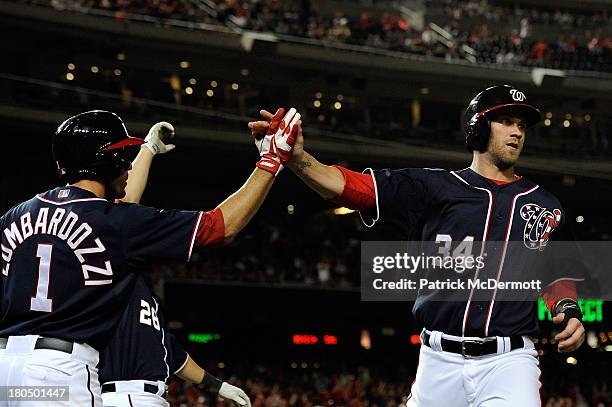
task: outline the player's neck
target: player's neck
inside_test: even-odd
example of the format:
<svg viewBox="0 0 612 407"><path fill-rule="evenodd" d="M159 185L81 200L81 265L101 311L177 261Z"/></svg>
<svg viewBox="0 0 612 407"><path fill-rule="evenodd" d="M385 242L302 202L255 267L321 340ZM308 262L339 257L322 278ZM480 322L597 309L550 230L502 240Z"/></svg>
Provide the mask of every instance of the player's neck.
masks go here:
<svg viewBox="0 0 612 407"><path fill-rule="evenodd" d="M506 169L500 169L497 165L493 164L486 154L475 154L471 163L470 167L473 171L486 178L494 180L505 181L512 182L510 181L515 181L514 167L504 168Z"/></svg>
<svg viewBox="0 0 612 407"><path fill-rule="evenodd" d="M100 198L104 198L106 191L104 184L98 181L90 180L81 180L74 183L70 184L70 186L78 187L78 188L89 191L95 195Z"/></svg>

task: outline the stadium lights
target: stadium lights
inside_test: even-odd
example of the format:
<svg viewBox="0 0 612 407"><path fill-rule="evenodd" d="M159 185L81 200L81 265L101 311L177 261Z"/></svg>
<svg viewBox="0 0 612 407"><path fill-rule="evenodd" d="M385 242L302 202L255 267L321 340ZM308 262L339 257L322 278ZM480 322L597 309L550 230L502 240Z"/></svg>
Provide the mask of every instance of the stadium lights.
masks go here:
<svg viewBox="0 0 612 407"><path fill-rule="evenodd" d="M67 66L68 69L71 70L75 70L76 67L75 66L73 63L68 63Z"/></svg>
<svg viewBox="0 0 612 407"><path fill-rule="evenodd" d="M597 338L597 336L594 331L588 331L586 335L586 341L589 347L593 348L597 348L599 346L599 342Z"/></svg>
<svg viewBox="0 0 612 407"><path fill-rule="evenodd" d="M301 368L304 369L308 367L308 366L307 362L302 362L301 364Z"/></svg>
<svg viewBox="0 0 612 407"><path fill-rule="evenodd" d="M297 335L293 335L292 340L293 344L298 345L313 345L319 342L319 340L317 336L313 335L303 335L295 334Z"/></svg>
<svg viewBox="0 0 612 407"><path fill-rule="evenodd" d="M364 328L361 332L360 344L363 348L367 350L371 349L372 346L370 334L368 330Z"/></svg>
<svg viewBox="0 0 612 407"><path fill-rule="evenodd" d="M190 77L189 82L191 85L195 85L197 84L197 80L195 78L191 78Z"/></svg>
<svg viewBox="0 0 612 407"><path fill-rule="evenodd" d="M551 120L549 119L545 119L544 121L544 125L547 127L551 125Z"/></svg>
<svg viewBox="0 0 612 407"><path fill-rule="evenodd" d="M239 88L239 84L237 83L232 83L231 88L233 89L231 90L237 91Z"/></svg>
<svg viewBox="0 0 612 407"><path fill-rule="evenodd" d="M206 92L206 94L209 98L210 97L214 96L214 91L212 89L208 89Z"/></svg>
<svg viewBox="0 0 612 407"><path fill-rule="evenodd" d="M337 345L338 343L338 338L334 335L324 335L323 340L326 345Z"/></svg>
<svg viewBox="0 0 612 407"><path fill-rule="evenodd" d="M566 360L567 363L571 365L577 365L578 362L576 358L572 357L568 357Z"/></svg>
<svg viewBox="0 0 612 407"><path fill-rule="evenodd" d="M188 340L191 342L201 343L205 344L210 342L214 340L219 340L221 339L221 335L217 333L189 333L188 336Z"/></svg>
<svg viewBox="0 0 612 407"><path fill-rule="evenodd" d="M213 81L210 82L210 86L214 88L216 88L218 86L218 82L213 80Z"/></svg>
<svg viewBox="0 0 612 407"><path fill-rule="evenodd" d="M563 125L566 128L570 127L571 124L569 120L564 120Z"/></svg>
<svg viewBox="0 0 612 407"><path fill-rule="evenodd" d="M243 68L242 70L241 68L240 74L243 76L248 76L249 74L249 70L247 68Z"/></svg>
<svg viewBox="0 0 612 407"><path fill-rule="evenodd" d="M419 93L422 95L428 95L430 93L430 89L426 87L424 87L420 89Z"/></svg>
<svg viewBox="0 0 612 407"><path fill-rule="evenodd" d="M316 91L315 96L317 99L321 99L322 98L322 94L321 92L317 92Z"/></svg>
<svg viewBox="0 0 612 407"><path fill-rule="evenodd" d="M588 122L591 120L591 116L590 114L586 114L584 117L584 119L587 123Z"/></svg>
<svg viewBox="0 0 612 407"><path fill-rule="evenodd" d="M313 103L313 105L315 108L319 108L321 106L321 102L319 100L315 100Z"/></svg>
<svg viewBox="0 0 612 407"><path fill-rule="evenodd" d="M584 222L584 217L581 215L580 215L576 217L576 221L577 223L581 223Z"/></svg>
<svg viewBox="0 0 612 407"><path fill-rule="evenodd" d="M566 114L565 115L565 119L567 120L571 120L572 118L572 114L568 113Z"/></svg>
<svg viewBox="0 0 612 407"><path fill-rule="evenodd" d="M344 100L344 96L342 94L338 94L337 96L337 100L340 101Z"/></svg>
<svg viewBox="0 0 612 407"><path fill-rule="evenodd" d="M225 363L223 362L219 362L217 366L218 366L219 369L221 369L225 368Z"/></svg>
<svg viewBox="0 0 612 407"><path fill-rule="evenodd" d="M185 60L181 61L180 60L179 67L183 69L188 69L190 66L190 62Z"/></svg>
<svg viewBox="0 0 612 407"><path fill-rule="evenodd" d="M119 69L115 69L113 72L115 76L120 76L122 73L123 72Z"/></svg>
<svg viewBox="0 0 612 407"><path fill-rule="evenodd" d="M610 352L612 352L612 345L608 345L604 347L605 351Z"/></svg>
<svg viewBox="0 0 612 407"><path fill-rule="evenodd" d="M553 113L551 112L547 112L546 114L546 118L549 119L551 119L553 117Z"/></svg>
<svg viewBox="0 0 612 407"><path fill-rule="evenodd" d="M74 80L74 76L73 74L69 72L69 73L66 74L66 78L69 82L70 81Z"/></svg>
<svg viewBox="0 0 612 407"><path fill-rule="evenodd" d="M290 205L287 206L287 211L289 215L293 215L295 211L295 206L290 204Z"/></svg>
<svg viewBox="0 0 612 407"><path fill-rule="evenodd" d="M193 94L193 88L188 86L188 87L185 88L185 93L189 95Z"/></svg>
<svg viewBox="0 0 612 407"><path fill-rule="evenodd" d="M96 66L91 66L90 71L91 69L91 72L95 74L99 72L99 68Z"/></svg>
<svg viewBox="0 0 612 407"><path fill-rule="evenodd" d="M334 215L344 215L349 214L355 212L354 210L345 207L342 207L334 209Z"/></svg>
<svg viewBox="0 0 612 407"><path fill-rule="evenodd" d="M336 102L334 103L334 107L336 110L340 110L342 108L342 104L340 102Z"/></svg>
<svg viewBox="0 0 612 407"><path fill-rule="evenodd" d="M291 368L295 368L293 369L297 368L297 364L296 362L292 362L291 364Z"/></svg>
<svg viewBox="0 0 612 407"><path fill-rule="evenodd" d="M116 59L119 61L125 61L126 59L126 54L124 53L119 53L116 55Z"/></svg>
<svg viewBox="0 0 612 407"><path fill-rule="evenodd" d="M392 327L384 327L383 329L382 327L382 332L381 332L383 336L394 336L395 334L395 329Z"/></svg>

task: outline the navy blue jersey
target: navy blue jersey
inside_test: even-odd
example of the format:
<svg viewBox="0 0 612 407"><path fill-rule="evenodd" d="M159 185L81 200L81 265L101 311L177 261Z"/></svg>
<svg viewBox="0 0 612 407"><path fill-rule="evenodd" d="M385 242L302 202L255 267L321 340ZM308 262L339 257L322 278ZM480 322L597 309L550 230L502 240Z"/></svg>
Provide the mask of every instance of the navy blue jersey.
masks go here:
<svg viewBox="0 0 612 407"><path fill-rule="evenodd" d="M180 347L173 335L168 331L167 324L158 301L153 295L142 277L138 277L133 290L130 295L130 299L112 336L106 347L102 350L99 368L99 376L101 384L112 381L133 380L168 381L174 373L178 371L186 364L188 354Z"/></svg>
<svg viewBox="0 0 612 407"><path fill-rule="evenodd" d="M478 250L483 250L487 242L500 242L496 250L487 250L487 264L480 277L491 278L502 281L541 279L542 287L561 279L579 280L583 278L583 269L572 266L570 262L557 261L545 275L527 276L537 270L538 254L551 238L564 239L565 214L558 199L536 184L524 178L511 183L499 185L469 169L458 171L416 168L410 169L373 171L377 204L376 210L364 215L366 225L379 219L396 226L404 237L427 242L440 242L449 241L457 244L467 239L478 243ZM471 301L472 295L463 301L446 301L448 294L432 289L420 291L413 309L417 321L426 328L460 336L488 336L531 335L537 332L536 303L532 301L502 301L504 293L498 290L485 301Z"/></svg>
<svg viewBox="0 0 612 407"><path fill-rule="evenodd" d="M188 259L191 253L200 212L159 210L132 204L115 204L96 197L93 193L74 187L62 187L46 192L16 206L0 218L1 252L0 336L35 334L88 344L99 349L119 318L135 279L134 274L127 272L134 263L144 258Z"/></svg>

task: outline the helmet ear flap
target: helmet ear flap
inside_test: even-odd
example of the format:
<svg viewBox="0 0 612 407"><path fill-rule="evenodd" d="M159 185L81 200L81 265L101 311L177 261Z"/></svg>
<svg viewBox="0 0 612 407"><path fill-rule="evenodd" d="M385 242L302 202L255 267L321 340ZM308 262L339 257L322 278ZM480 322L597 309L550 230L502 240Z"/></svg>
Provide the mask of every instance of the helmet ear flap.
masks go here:
<svg viewBox="0 0 612 407"><path fill-rule="evenodd" d="M490 133L490 122L485 114L476 113L470 119L465 127L466 139L466 144L469 151L474 151L485 152L488 145Z"/></svg>

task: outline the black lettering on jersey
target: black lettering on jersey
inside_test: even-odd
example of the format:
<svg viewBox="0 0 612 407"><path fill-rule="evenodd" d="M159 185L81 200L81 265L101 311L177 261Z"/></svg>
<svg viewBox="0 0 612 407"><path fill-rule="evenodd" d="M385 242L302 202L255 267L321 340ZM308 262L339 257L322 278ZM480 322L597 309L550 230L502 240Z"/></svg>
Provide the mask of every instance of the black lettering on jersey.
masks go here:
<svg viewBox="0 0 612 407"><path fill-rule="evenodd" d="M96 285L111 284L113 272L110 261L104 261L104 267L98 267L85 263L84 255L102 253L107 250L99 237L94 239L95 247L80 248L81 244L91 235L93 231L90 225L85 222L78 224L79 218L77 214L71 211L66 214L66 210L62 208L56 208L49 218L49 208L39 208L34 226L32 222L33 217L29 211L19 218L19 224L13 221L3 232L7 244L0 244L3 260L5 264L1 272L7 277L13 252L26 239L34 235L53 235L66 242L68 246L72 249L82 266L82 270L86 285ZM103 280L92 279L90 274L106 276Z"/></svg>

